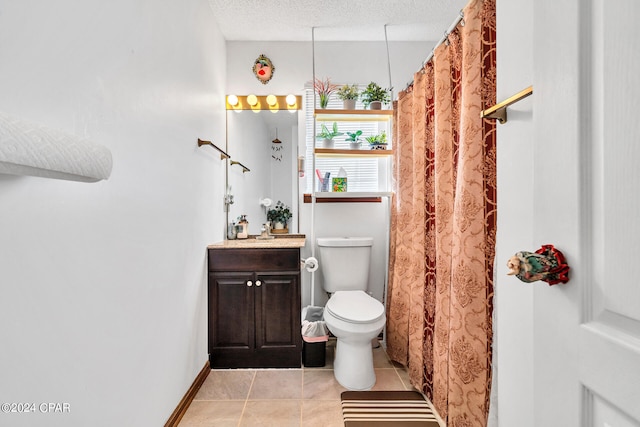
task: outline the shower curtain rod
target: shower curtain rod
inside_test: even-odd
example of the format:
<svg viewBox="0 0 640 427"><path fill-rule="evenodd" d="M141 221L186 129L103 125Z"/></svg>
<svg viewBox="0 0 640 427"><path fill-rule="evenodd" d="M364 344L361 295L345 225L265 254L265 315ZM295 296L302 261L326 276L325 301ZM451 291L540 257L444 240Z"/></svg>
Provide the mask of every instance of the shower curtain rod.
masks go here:
<svg viewBox="0 0 640 427"><path fill-rule="evenodd" d="M464 26L464 14L463 10L460 10L458 15L453 22L445 32L440 40L438 40L425 60L422 62L421 69L423 69L426 64L431 60L434 54L436 48L441 44L446 41L450 33L453 32L460 22L463 22ZM407 84L407 88L413 84L413 80Z"/></svg>
<svg viewBox="0 0 640 427"><path fill-rule="evenodd" d="M448 29L444 32L443 36L435 45L432 49L430 53L427 57L422 64L423 68L429 61L433 57L435 49L441 44L446 41L449 35L454 31L457 26L464 18L464 14L463 10L460 10L459 14Z"/></svg>

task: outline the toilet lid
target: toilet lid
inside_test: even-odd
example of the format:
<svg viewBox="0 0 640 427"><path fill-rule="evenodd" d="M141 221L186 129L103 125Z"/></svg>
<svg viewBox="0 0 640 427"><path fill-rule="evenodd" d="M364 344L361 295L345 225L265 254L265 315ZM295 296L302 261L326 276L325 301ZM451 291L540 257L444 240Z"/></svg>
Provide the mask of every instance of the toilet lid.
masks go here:
<svg viewBox="0 0 640 427"><path fill-rule="evenodd" d="M377 320L384 315L384 306L377 300L362 291L339 291L334 293L326 304L325 309L338 318L347 322L356 323L366 323Z"/></svg>

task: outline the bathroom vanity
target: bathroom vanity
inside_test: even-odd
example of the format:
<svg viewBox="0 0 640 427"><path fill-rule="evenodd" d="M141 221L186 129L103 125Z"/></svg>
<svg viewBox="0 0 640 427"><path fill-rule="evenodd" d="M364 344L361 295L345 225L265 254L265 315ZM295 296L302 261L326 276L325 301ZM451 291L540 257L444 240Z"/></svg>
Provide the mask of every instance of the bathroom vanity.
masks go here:
<svg viewBox="0 0 640 427"><path fill-rule="evenodd" d="M212 368L293 368L301 366L301 354L302 344L301 335L300 248L304 246L305 240L303 236L279 238L268 240L249 239L245 240L230 240L208 246L208 340L210 364Z"/></svg>

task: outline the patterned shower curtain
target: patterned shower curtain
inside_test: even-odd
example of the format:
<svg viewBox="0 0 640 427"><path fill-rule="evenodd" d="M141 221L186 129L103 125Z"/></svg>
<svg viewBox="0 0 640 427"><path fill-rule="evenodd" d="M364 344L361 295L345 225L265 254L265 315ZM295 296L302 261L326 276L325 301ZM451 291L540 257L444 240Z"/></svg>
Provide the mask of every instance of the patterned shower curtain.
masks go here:
<svg viewBox="0 0 640 427"><path fill-rule="evenodd" d="M432 59L415 75L412 87L400 93L394 107L394 144L397 151L394 168L395 193L392 203L389 282L387 301L387 348L392 359L407 366L412 384L426 394L449 427L486 426L491 381L492 310L496 215L496 184L495 121L480 119L480 111L495 104L496 71L495 66L495 0L471 0L464 10L464 25L459 25L435 51Z"/></svg>

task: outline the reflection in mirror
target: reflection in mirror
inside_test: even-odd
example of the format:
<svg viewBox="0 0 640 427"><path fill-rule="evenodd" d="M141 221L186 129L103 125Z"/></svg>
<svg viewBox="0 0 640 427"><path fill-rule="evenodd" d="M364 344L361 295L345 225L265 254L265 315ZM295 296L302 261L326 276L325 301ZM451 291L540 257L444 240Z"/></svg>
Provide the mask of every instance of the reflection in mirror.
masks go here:
<svg viewBox="0 0 640 427"><path fill-rule="evenodd" d="M229 165L228 170L228 183L230 194L234 195L234 203L229 206L228 222L237 222L239 215L246 215L249 222L249 234L260 235L261 225L267 221L266 212L267 208L260 203L265 199L271 199L273 208L278 200L290 207L293 214L288 226L290 233L298 233L298 180L297 165L300 115L298 110L227 110L227 150L232 159L239 161L251 170L244 174L242 167Z"/></svg>

